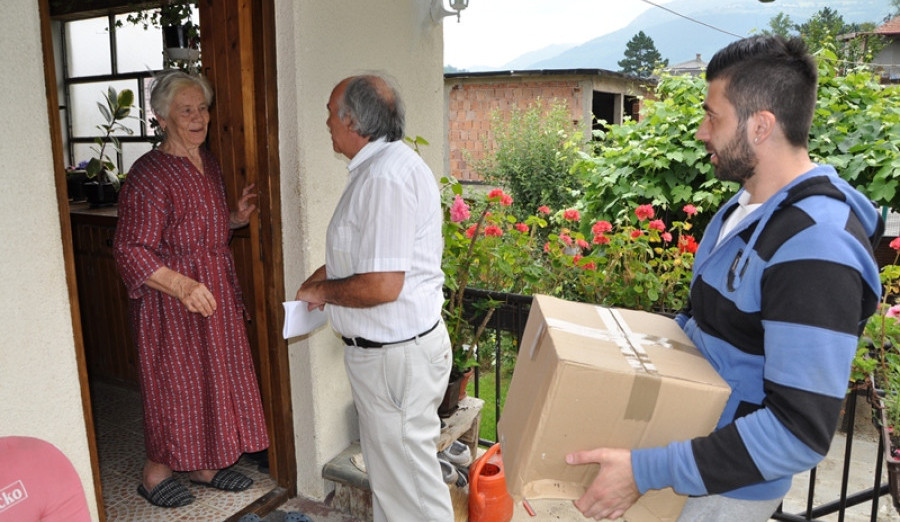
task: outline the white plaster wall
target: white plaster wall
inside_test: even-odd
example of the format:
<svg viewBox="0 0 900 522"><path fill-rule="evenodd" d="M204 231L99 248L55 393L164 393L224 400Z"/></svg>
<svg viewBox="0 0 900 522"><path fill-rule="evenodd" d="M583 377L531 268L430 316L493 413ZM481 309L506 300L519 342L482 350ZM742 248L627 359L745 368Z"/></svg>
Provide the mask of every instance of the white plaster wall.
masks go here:
<svg viewBox="0 0 900 522"><path fill-rule="evenodd" d="M327 114L325 106L333 86L346 76L371 71L384 71L395 79L407 108L407 136L422 136L432 144L423 150L423 156L438 177L443 170L443 106L442 27L430 20L428 0L393 0L389 2L360 2L352 0L276 0L276 22L280 150L286 295L291 298L307 276L324 262L325 230L346 180L346 160L334 153L325 122ZM326 494L321 467L358 437L357 419L343 365L342 344L327 326L306 339L294 340L289 344L298 473L298 492L319 499Z"/></svg>
<svg viewBox="0 0 900 522"><path fill-rule="evenodd" d="M56 445L70 458L81 478L94 519L97 511L75 356L69 301L66 284L48 119L38 5L34 0L4 0L4 15L0 17L0 93L0 158L5 186L0 193L0 221L4 226L0 266L0 414L0 435L24 435L42 438Z"/></svg>

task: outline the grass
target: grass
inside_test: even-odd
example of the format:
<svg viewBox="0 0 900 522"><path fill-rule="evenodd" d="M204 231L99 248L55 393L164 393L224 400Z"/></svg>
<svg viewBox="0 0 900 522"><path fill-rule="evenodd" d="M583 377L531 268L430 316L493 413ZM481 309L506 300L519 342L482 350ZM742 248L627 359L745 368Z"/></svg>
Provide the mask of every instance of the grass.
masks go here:
<svg viewBox="0 0 900 522"><path fill-rule="evenodd" d="M496 373L492 370L480 372L479 385L479 397L486 402L481 414L479 434L480 438L492 441L497 441L496 423L498 416L495 406L496 390L495 386L496 380ZM501 377L501 410L505 401L511 378L511 372L503 371ZM467 394L470 396L475 396L474 385L474 379L467 384Z"/></svg>

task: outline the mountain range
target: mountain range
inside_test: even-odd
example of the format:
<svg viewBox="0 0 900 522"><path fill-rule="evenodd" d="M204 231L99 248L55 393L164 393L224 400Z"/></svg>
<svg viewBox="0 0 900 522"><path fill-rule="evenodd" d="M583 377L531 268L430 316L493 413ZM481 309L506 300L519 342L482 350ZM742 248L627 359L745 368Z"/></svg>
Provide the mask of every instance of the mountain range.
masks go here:
<svg viewBox="0 0 900 522"><path fill-rule="evenodd" d="M777 0L765 3L758 0L676 0L645 11L624 28L595 38L578 45L555 45L525 54L499 67L470 67L468 71L503 70L523 70L595 68L616 71L620 69L617 62L623 58L627 42L641 30L652 39L657 49L670 66L700 57L707 62L716 51L740 37L752 35L769 28L769 21L783 11L796 23L803 23L825 6L825 2L809 0ZM878 26L892 11L891 0L830 0L826 6L839 13L847 23L875 22Z"/></svg>

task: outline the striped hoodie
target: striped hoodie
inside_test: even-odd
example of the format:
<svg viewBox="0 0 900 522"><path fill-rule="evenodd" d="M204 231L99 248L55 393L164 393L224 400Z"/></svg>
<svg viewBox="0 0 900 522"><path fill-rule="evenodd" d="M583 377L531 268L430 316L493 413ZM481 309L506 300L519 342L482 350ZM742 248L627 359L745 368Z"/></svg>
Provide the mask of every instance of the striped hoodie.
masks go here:
<svg viewBox="0 0 900 522"><path fill-rule="evenodd" d="M877 305L881 291L878 268L873 256L873 246L880 239L884 223L872 203L838 176L831 166L817 166L772 196L716 244L723 222L737 206L740 191L712 219L696 254L689 306L676 320L733 391L714 432L708 436L632 452L633 473L640 492L672 486L679 493L691 495L721 494L738 499L765 500L781 497L790 489L792 475L814 467L827 453L838 421L860 332Z"/></svg>

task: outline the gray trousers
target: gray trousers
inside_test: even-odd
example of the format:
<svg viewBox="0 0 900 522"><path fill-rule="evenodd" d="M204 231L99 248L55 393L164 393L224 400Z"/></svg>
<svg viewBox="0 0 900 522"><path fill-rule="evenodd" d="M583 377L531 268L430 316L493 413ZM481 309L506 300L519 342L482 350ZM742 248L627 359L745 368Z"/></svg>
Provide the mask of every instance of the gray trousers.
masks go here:
<svg viewBox="0 0 900 522"><path fill-rule="evenodd" d="M767 522L783 500L781 499L757 501L749 500L734 499L718 495L711 495L700 497L692 497L688 499L677 522Z"/></svg>

